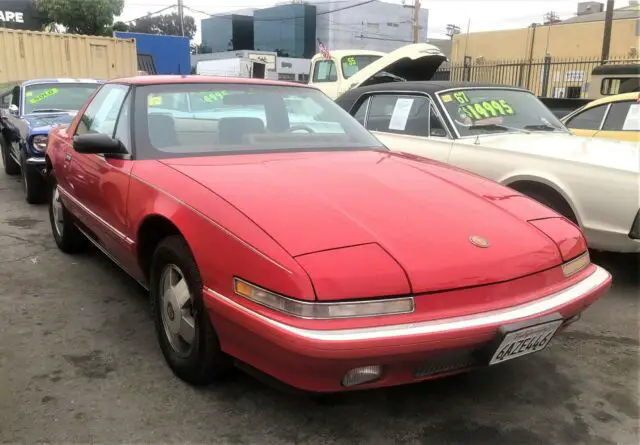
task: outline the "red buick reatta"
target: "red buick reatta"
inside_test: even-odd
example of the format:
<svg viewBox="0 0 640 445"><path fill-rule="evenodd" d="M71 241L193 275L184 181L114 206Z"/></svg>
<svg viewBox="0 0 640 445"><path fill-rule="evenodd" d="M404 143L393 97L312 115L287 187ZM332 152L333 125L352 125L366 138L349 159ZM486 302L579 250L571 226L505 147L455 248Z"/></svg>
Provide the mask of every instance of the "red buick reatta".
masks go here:
<svg viewBox="0 0 640 445"><path fill-rule="evenodd" d="M258 80L213 78L197 76L146 76L112 81L101 87L68 127L53 131L47 152L50 192L50 221L55 242L66 253L77 251L91 242L150 291L157 334L164 357L175 374L193 385L206 384L234 363L303 391L330 392L395 385L435 378L503 362L544 349L555 336L610 287L610 273L591 263L583 235L573 223L529 198L481 177L416 156L392 153L322 92L304 85ZM401 124L403 110L394 123Z"/></svg>

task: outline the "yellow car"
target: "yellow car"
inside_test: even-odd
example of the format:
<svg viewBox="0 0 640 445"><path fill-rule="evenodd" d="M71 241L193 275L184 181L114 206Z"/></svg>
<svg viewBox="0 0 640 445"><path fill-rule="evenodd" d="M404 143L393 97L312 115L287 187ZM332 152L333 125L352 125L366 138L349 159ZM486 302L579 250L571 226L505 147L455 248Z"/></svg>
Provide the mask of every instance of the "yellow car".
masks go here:
<svg viewBox="0 0 640 445"><path fill-rule="evenodd" d="M640 142L640 92L630 92L606 97L592 101L564 117L562 121L574 135L582 136L604 138L623 141Z"/></svg>

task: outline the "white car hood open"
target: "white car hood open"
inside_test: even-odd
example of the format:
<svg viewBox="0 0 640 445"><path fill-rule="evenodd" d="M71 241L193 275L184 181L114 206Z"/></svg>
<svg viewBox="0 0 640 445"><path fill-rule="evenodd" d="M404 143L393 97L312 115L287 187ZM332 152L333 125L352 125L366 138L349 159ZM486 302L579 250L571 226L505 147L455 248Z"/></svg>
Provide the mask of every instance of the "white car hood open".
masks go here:
<svg viewBox="0 0 640 445"><path fill-rule="evenodd" d="M516 133L489 135L482 135L477 139L480 146L502 149L513 152L519 152L529 155L537 155L550 158L593 165L635 173L640 173L640 144L635 143L582 137L564 133L533 132L520 134ZM457 142L472 145L477 141L475 137L460 139Z"/></svg>
<svg viewBox="0 0 640 445"><path fill-rule="evenodd" d="M375 82L374 76L382 72L386 72L404 79L408 81L419 81L430 80L440 66L447 58L436 46L424 43L417 43L404 46L384 56L372 63L368 65L360 71L345 81L348 85L347 90L367 85Z"/></svg>

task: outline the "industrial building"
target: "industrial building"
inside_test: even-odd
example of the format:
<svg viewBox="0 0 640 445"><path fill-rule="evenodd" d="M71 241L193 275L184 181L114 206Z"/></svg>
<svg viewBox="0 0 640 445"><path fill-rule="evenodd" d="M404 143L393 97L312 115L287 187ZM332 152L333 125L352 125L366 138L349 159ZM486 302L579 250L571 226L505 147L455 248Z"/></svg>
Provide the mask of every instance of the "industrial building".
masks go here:
<svg viewBox="0 0 640 445"><path fill-rule="evenodd" d="M331 50L346 49L364 49L388 52L412 42L413 34L414 12L413 1L404 5L377 0L339 0L335 1L319 0L289 2L264 9L247 9L202 20L201 24L202 42L214 52L247 50L270 51L286 57L301 58L311 58L317 51L318 39ZM419 41L425 41L427 37L428 9L421 9L420 16Z"/></svg>

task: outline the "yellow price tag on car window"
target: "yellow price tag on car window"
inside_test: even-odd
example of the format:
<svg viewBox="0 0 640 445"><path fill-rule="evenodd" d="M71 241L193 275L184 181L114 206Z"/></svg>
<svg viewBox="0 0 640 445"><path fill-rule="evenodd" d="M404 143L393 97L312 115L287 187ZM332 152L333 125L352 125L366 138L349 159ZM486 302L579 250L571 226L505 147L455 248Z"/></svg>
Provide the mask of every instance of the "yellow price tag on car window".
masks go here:
<svg viewBox="0 0 640 445"><path fill-rule="evenodd" d="M36 96L29 101L31 104L35 104L51 96L55 95L59 93L59 90L56 88L52 88L50 89L45 91Z"/></svg>
<svg viewBox="0 0 640 445"><path fill-rule="evenodd" d="M473 103L466 103L460 106L460 110L471 119L475 121L478 120L487 119L493 117L500 117L514 115L515 111L513 107L507 103L504 99L494 99L492 100L486 100Z"/></svg>
<svg viewBox="0 0 640 445"><path fill-rule="evenodd" d="M202 99L205 102L210 103L218 101L223 99L228 93L227 91L215 91L217 92L212 92L205 95Z"/></svg>
<svg viewBox="0 0 640 445"><path fill-rule="evenodd" d="M162 97L158 96L151 96L151 94L148 98L148 106L158 106L162 105L163 102Z"/></svg>
<svg viewBox="0 0 640 445"><path fill-rule="evenodd" d="M356 65L357 63L355 57L348 57L347 60L347 64L350 65Z"/></svg>
<svg viewBox="0 0 640 445"><path fill-rule="evenodd" d="M452 102L453 100L452 96L448 94L444 95L442 97L443 102L446 103Z"/></svg>
<svg viewBox="0 0 640 445"><path fill-rule="evenodd" d="M33 96L33 92L29 91L27 92L26 92L25 96L27 97L31 97Z"/></svg>

